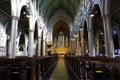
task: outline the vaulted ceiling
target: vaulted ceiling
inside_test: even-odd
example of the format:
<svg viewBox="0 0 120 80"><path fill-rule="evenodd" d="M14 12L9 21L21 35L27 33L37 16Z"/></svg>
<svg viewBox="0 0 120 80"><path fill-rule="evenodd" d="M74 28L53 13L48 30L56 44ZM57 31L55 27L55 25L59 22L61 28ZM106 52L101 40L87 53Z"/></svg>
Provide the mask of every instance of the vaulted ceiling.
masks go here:
<svg viewBox="0 0 120 80"><path fill-rule="evenodd" d="M61 8L65 10L69 15L72 19L73 19L76 14L76 13L79 3L80 0L42 0L42 4L45 10L44 14L45 13L44 15L47 17L48 21L53 15L55 11L61 9Z"/></svg>
<svg viewBox="0 0 120 80"><path fill-rule="evenodd" d="M54 26L53 32L53 36L56 37L60 31L63 31L64 35L69 37L70 34L68 33L70 33L68 24L64 21L60 19Z"/></svg>
<svg viewBox="0 0 120 80"><path fill-rule="evenodd" d="M0 22L3 24L5 24L9 22L11 18L11 5L9 4L11 4L10 0L0 0Z"/></svg>
<svg viewBox="0 0 120 80"><path fill-rule="evenodd" d="M116 24L114 22L120 23L120 0L110 0L110 10L111 14L109 15L111 15L111 19L113 24L112 25Z"/></svg>

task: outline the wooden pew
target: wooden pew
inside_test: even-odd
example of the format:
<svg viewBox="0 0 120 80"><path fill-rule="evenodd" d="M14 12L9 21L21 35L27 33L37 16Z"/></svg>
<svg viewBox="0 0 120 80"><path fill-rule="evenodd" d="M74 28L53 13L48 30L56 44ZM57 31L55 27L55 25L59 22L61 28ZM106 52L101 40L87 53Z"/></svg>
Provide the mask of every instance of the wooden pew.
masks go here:
<svg viewBox="0 0 120 80"><path fill-rule="evenodd" d="M41 60L39 56L38 59L39 57L38 61L39 63L37 64L40 64L40 74L42 77L42 79L44 79L48 77L47 75L49 71L49 70L53 69L53 66L55 66L57 62L58 57L56 56L45 56L47 57L42 57Z"/></svg>
<svg viewBox="0 0 120 80"><path fill-rule="evenodd" d="M52 56L38 57L33 57L20 56L18 57L14 58L16 59L12 59L0 58L0 80L40 80L40 78L42 78L48 71L51 66L52 65L57 61L57 57L56 56Z"/></svg>
<svg viewBox="0 0 120 80"><path fill-rule="evenodd" d="M9 80L31 80L26 78L27 74L27 66L32 63L32 60L27 58L21 58L23 59L19 58L15 58L17 59L0 59L0 63L1 69L4 65L6 67L7 73L4 73L5 75L6 78L3 79L9 78L7 80Z"/></svg>
<svg viewBox="0 0 120 80"><path fill-rule="evenodd" d="M26 80L35 80L36 79L35 74L35 62L34 58L31 57L21 56L20 57L16 57L15 60L19 61L20 65L21 66L17 66L21 68L20 74L21 72L20 78L23 80L23 79Z"/></svg>
<svg viewBox="0 0 120 80"><path fill-rule="evenodd" d="M104 79L105 80L113 78L110 76L114 76L111 74L113 73L112 68L115 67L119 67L120 70L120 61L118 60L116 60L112 58L106 58L102 59L98 58L90 58L90 62L95 64L95 66L92 66L94 69L93 73L94 71L93 75L94 74L93 78L94 76L94 80L99 80ZM115 80L117 79L113 79L111 80ZM120 74L115 75L117 76ZM90 73L89 75L91 75Z"/></svg>
<svg viewBox="0 0 120 80"><path fill-rule="evenodd" d="M69 65L80 80L82 79L84 80L88 79L93 80L107 80L108 78L112 80L119 80L117 77L118 77L120 76L119 71L120 73L120 60L111 58L107 58L103 57L105 58L99 57L91 57L75 56L66 56L66 60ZM79 64L79 68L77 67ZM116 69L114 72L114 68ZM116 76L115 78L115 73L116 75ZM75 68L77 69L74 69Z"/></svg>

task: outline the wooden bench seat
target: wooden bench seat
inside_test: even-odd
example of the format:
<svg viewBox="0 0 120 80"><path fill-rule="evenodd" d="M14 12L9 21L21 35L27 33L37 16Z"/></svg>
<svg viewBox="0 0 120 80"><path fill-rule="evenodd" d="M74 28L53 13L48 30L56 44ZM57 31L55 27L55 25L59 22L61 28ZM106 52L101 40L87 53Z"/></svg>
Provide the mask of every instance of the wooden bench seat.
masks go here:
<svg viewBox="0 0 120 80"><path fill-rule="evenodd" d="M70 67L71 67L74 72L78 77L79 79L83 78L82 79L99 80L105 80L109 79L114 80L120 80L116 78L117 77L119 77L120 76L119 71L120 73L120 60L118 59L111 58L101 57L92 57L86 56L88 57L84 56L86 57L82 56L73 56L69 55L71 56L67 55L69 56L65 56L66 61ZM77 67L79 64L79 68ZM115 76L116 73L116 77ZM74 69L75 68L77 69Z"/></svg>
<svg viewBox="0 0 120 80"><path fill-rule="evenodd" d="M54 64L54 63L56 60L57 59L56 56L52 56L40 57L33 57L20 56L18 57L14 58L16 59L12 59L0 58L0 80L39 80L40 77L45 74L52 64Z"/></svg>

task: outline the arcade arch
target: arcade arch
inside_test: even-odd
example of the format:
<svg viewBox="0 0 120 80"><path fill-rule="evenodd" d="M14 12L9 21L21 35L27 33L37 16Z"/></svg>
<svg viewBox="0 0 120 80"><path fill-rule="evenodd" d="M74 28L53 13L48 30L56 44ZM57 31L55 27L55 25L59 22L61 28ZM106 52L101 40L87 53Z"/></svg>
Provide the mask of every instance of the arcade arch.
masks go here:
<svg viewBox="0 0 120 80"><path fill-rule="evenodd" d="M93 19L92 18L93 22L92 20L93 23L91 23L93 27L93 33L94 37L93 40L94 38L94 42L95 54L96 56L105 55L105 44L104 40L105 42L104 36L105 38L104 33L103 20L101 17L101 12L100 8L98 4L96 4L93 6L92 13L94 13L94 16L92 17Z"/></svg>

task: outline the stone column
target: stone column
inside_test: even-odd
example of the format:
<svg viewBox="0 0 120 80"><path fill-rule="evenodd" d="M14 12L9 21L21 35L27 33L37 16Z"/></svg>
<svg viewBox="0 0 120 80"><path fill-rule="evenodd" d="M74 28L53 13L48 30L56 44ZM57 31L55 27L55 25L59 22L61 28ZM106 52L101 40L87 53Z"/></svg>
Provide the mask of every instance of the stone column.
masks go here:
<svg viewBox="0 0 120 80"><path fill-rule="evenodd" d="M106 17L107 29L108 35L109 47L110 51L109 55L108 53L109 57L113 58L114 50L114 46L112 34L111 24L110 19L110 15L107 15Z"/></svg>
<svg viewBox="0 0 120 80"><path fill-rule="evenodd" d="M78 37L74 36L75 39L74 44L75 55L77 55L77 38Z"/></svg>
<svg viewBox="0 0 120 80"><path fill-rule="evenodd" d="M45 37L43 37L43 55L41 56L45 56L46 54L46 48L45 50L46 46Z"/></svg>
<svg viewBox="0 0 120 80"><path fill-rule="evenodd" d="M95 52L94 41L93 28L92 22L93 24L92 20L93 22L92 17L90 17L89 22L88 34L88 38L89 42L88 40L89 44L89 51L88 51L90 56L95 56Z"/></svg>
<svg viewBox="0 0 120 80"><path fill-rule="evenodd" d="M28 56L28 39L26 39L27 37L27 35L25 35L25 56Z"/></svg>
<svg viewBox="0 0 120 80"><path fill-rule="evenodd" d="M25 43L24 48L24 55L27 56L27 47Z"/></svg>
<svg viewBox="0 0 120 80"><path fill-rule="evenodd" d="M76 56L76 39L74 39L73 42L73 51Z"/></svg>
<svg viewBox="0 0 120 80"><path fill-rule="evenodd" d="M100 52L99 41L99 37L100 35L98 31L95 35L95 52Z"/></svg>
<svg viewBox="0 0 120 80"><path fill-rule="evenodd" d="M84 49L84 40L82 36L81 39L81 55L84 55L85 51L84 53L85 50Z"/></svg>
<svg viewBox="0 0 120 80"><path fill-rule="evenodd" d="M75 43L75 39L71 39L71 54L75 54L75 45L74 47Z"/></svg>
<svg viewBox="0 0 120 80"><path fill-rule="evenodd" d="M41 56L41 37L38 37L38 56Z"/></svg>
<svg viewBox="0 0 120 80"><path fill-rule="evenodd" d="M74 52L74 43L73 42L75 41L71 41L71 43L72 55Z"/></svg>
<svg viewBox="0 0 120 80"><path fill-rule="evenodd" d="M72 39L70 42L70 53L71 51L70 55L72 52Z"/></svg>
<svg viewBox="0 0 120 80"><path fill-rule="evenodd" d="M81 50L81 55L84 55L85 51L84 53L85 50L84 49L84 37L83 39L84 35L83 30L84 29L80 30L80 38Z"/></svg>
<svg viewBox="0 0 120 80"><path fill-rule="evenodd" d="M74 44L75 46L74 41L76 40L73 40L72 43L72 50L73 54L75 54L75 50L73 49L75 48Z"/></svg>
<svg viewBox="0 0 120 80"><path fill-rule="evenodd" d="M105 55L108 56L107 53L108 55L109 51L108 47L109 49L108 44L107 32L106 23L105 16L103 16L103 20L104 30L104 41L105 45L104 43L105 47Z"/></svg>
<svg viewBox="0 0 120 80"><path fill-rule="evenodd" d="M12 16L12 20L11 31L10 41L9 52L9 58L15 58L16 48L16 41L17 37L18 23L19 17L15 16Z"/></svg>
<svg viewBox="0 0 120 80"><path fill-rule="evenodd" d="M111 57L112 59L114 52L114 48L112 36L111 25L110 20L110 16L109 15L105 15L103 18L104 27L105 39L105 51L106 49L105 53L106 51L106 56Z"/></svg>
<svg viewBox="0 0 120 80"><path fill-rule="evenodd" d="M78 37L80 36L77 36L76 39L76 45L77 55L80 55L79 50L80 52L79 47L79 41Z"/></svg>
<svg viewBox="0 0 120 80"><path fill-rule="evenodd" d="M34 30L29 30L29 35L28 48L28 55L29 57L33 57L34 53L34 47L33 49L34 43Z"/></svg>
<svg viewBox="0 0 120 80"><path fill-rule="evenodd" d="M80 37L79 39L80 35L78 38L78 55L81 55L81 51L80 49L81 45L80 47L81 42L80 44Z"/></svg>

